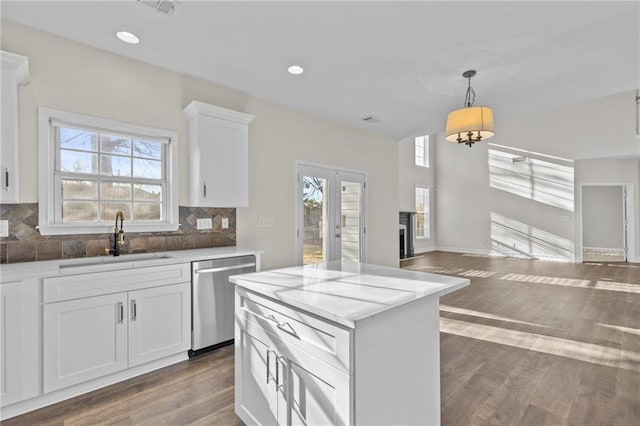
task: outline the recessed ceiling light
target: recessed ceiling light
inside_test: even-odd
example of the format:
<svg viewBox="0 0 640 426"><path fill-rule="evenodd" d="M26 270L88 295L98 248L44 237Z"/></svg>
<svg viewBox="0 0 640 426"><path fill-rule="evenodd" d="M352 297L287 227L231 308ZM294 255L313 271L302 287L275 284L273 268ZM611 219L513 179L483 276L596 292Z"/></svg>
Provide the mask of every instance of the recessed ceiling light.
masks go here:
<svg viewBox="0 0 640 426"><path fill-rule="evenodd" d="M117 31L116 36L122 41L129 44L137 44L141 41L140 40L136 35L126 31Z"/></svg>
<svg viewBox="0 0 640 426"><path fill-rule="evenodd" d="M288 66L288 71L290 74L297 75L301 74L305 71L304 70L301 66L297 65L293 65L289 67Z"/></svg>

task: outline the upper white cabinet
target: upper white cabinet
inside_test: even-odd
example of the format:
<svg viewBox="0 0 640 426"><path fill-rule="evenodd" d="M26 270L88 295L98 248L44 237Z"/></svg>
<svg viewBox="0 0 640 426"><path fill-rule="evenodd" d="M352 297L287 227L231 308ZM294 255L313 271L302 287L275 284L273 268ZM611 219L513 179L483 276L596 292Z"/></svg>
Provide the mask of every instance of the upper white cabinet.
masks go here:
<svg viewBox="0 0 640 426"><path fill-rule="evenodd" d="M28 58L0 50L1 68L1 89L2 93L1 114L1 131L0 154L1 168L0 203L19 203L18 172L18 137L19 133L18 118L19 109L18 104L18 85L27 80L29 75L28 64Z"/></svg>
<svg viewBox="0 0 640 426"><path fill-rule="evenodd" d="M200 207L248 207L248 126L254 116L199 102L194 100L183 110L189 122L190 193L189 205Z"/></svg>

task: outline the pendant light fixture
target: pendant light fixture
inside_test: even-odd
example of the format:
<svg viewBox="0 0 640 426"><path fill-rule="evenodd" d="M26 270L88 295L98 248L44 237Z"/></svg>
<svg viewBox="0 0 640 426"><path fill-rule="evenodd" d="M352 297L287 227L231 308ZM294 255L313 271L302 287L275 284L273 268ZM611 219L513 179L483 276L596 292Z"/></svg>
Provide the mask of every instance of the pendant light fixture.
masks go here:
<svg viewBox="0 0 640 426"><path fill-rule="evenodd" d="M474 107L476 94L470 83L471 78L476 75L476 70L468 70L461 75L468 80L468 88L466 92L464 108L453 111L448 114L446 126L445 141L463 143L470 147L477 142L491 138L494 134L494 118L492 108L482 106Z"/></svg>

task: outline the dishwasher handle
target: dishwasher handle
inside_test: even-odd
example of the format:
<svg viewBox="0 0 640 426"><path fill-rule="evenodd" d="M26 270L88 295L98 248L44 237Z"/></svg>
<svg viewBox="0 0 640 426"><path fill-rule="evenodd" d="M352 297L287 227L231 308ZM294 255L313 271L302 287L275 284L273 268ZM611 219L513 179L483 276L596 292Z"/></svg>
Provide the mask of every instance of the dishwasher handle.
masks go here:
<svg viewBox="0 0 640 426"><path fill-rule="evenodd" d="M210 268L198 269L194 270L194 274L200 274L211 273L241 269L257 266L255 262L252 263L249 263L237 265L218 267L214 268Z"/></svg>

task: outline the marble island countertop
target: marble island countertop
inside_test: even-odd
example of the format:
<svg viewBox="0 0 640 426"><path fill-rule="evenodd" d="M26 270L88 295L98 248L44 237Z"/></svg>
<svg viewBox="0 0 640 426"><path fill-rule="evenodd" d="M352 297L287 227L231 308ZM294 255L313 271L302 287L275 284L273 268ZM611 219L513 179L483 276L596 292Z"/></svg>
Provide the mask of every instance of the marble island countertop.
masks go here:
<svg viewBox="0 0 640 426"><path fill-rule="evenodd" d="M230 280L238 286L351 328L355 327L355 322L424 297L439 297L469 285L470 281L466 279L353 262L336 261L323 264L293 267L261 272L231 276Z"/></svg>

